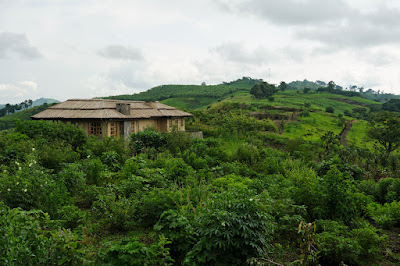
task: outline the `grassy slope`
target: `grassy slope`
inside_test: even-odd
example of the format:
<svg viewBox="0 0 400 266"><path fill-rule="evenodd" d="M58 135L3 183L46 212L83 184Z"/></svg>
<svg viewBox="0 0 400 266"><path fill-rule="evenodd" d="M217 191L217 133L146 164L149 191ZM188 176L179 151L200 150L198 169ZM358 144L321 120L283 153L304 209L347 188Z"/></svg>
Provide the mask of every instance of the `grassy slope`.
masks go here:
<svg viewBox="0 0 400 266"><path fill-rule="evenodd" d="M243 78L232 82L215 85L164 85L155 87L147 91L131 95L121 95L108 97L106 98L125 100L154 101L161 101L166 104L177 107L181 109L194 109L201 108L218 101L233 93L241 91L250 91L251 87L260 82L260 80L248 78Z"/></svg>
<svg viewBox="0 0 400 266"><path fill-rule="evenodd" d="M312 90L309 94L298 93L294 90L288 90L284 92L279 92L273 96L275 100L271 102L266 99L255 99L247 92L237 92L226 98L224 101L245 103L250 104L254 103L275 106L290 107L299 109L299 111L307 109L303 106L306 102L311 104L310 117L304 117L298 116L297 120L291 121L285 121L284 130L282 137L286 137L290 139L302 138L307 141L318 141L323 135L329 131L339 134L342 130L343 126L339 124L338 114L342 114L346 110L350 111L354 108L359 107L364 107L368 109L368 106L377 105L381 105L373 101L358 97L347 97L339 95L326 93L318 93ZM367 122L362 120L354 124L348 136L348 143L363 147L372 147L373 143L366 138ZM290 117L294 113L282 111L270 110L267 113L279 113L284 114ZM335 111L333 115L325 112L326 107L333 107ZM355 120L355 118L349 117L343 117L348 120ZM339 101L338 99L341 99L352 102L350 103Z"/></svg>

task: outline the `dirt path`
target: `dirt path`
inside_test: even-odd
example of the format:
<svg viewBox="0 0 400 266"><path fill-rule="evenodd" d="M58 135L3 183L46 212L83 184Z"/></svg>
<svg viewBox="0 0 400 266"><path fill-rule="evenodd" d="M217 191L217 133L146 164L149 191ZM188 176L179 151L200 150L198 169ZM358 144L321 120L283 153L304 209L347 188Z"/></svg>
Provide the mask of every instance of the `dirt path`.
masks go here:
<svg viewBox="0 0 400 266"><path fill-rule="evenodd" d="M351 128L353 123L357 122L357 120L350 120L352 121L347 121L344 128L340 134L339 133L340 139L340 143L345 146L347 146L346 137Z"/></svg>

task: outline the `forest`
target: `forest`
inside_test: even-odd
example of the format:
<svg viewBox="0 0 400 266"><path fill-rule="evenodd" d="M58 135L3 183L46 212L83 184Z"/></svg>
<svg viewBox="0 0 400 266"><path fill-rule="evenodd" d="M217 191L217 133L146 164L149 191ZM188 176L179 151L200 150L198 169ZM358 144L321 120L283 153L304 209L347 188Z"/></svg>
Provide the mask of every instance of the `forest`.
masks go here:
<svg viewBox="0 0 400 266"><path fill-rule="evenodd" d="M400 263L400 160L398 151L400 144L400 116L377 102L354 95L339 94L331 90L277 89L265 98L252 96L249 89L263 83L259 80L251 84L248 79L246 90L228 89L232 84L222 84L217 100L201 108L187 110L195 116L186 120L186 130L203 131L204 139L192 138L184 132L159 133L151 128L131 135L129 139L91 137L72 124L46 121L14 121L15 127L0 131L0 265L306 265L392 265ZM173 97L192 98L198 96L181 94L178 89Z"/></svg>

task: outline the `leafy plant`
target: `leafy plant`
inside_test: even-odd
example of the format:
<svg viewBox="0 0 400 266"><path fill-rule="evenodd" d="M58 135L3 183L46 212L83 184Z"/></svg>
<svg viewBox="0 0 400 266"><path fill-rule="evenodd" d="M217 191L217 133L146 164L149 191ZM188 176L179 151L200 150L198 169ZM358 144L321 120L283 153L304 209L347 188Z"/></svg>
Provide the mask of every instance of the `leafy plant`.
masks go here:
<svg viewBox="0 0 400 266"><path fill-rule="evenodd" d="M199 235L199 239L185 259L185 263L203 265L218 264L241 265L249 258L263 256L270 246L272 242L273 222L273 218L263 210L258 198L248 189L232 189L216 195L212 195L198 211L200 215L197 220L198 225L197 232Z"/></svg>

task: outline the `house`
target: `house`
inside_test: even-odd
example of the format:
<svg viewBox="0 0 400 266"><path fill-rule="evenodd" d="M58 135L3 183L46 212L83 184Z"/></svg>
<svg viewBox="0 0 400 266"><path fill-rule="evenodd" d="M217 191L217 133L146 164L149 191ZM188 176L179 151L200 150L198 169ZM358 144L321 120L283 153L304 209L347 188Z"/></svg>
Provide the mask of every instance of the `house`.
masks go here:
<svg viewBox="0 0 400 266"><path fill-rule="evenodd" d="M157 102L130 101L120 100L98 99L71 99L55 105L42 112L30 117L35 120L56 120L75 124L82 128L87 134L102 137L106 137L110 136L114 137L123 136L127 138L130 134L135 133L149 127L155 128L159 132L169 132L175 128L177 131L185 131L185 117L191 117L191 114L170 106Z"/></svg>

